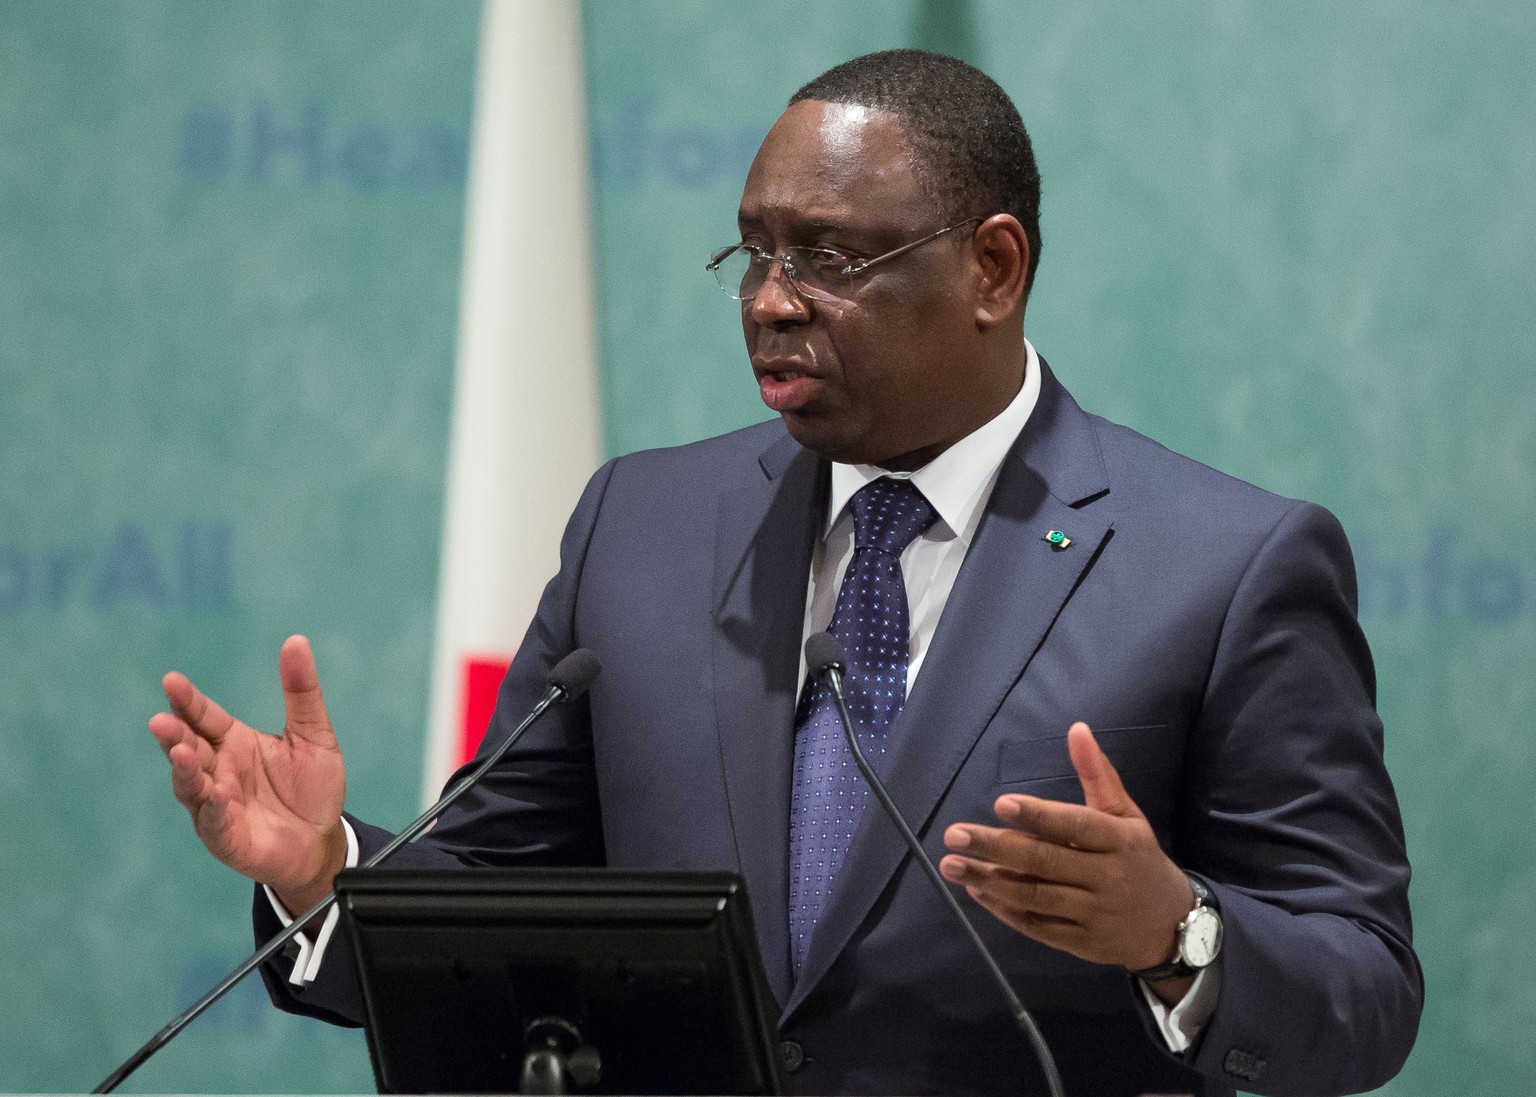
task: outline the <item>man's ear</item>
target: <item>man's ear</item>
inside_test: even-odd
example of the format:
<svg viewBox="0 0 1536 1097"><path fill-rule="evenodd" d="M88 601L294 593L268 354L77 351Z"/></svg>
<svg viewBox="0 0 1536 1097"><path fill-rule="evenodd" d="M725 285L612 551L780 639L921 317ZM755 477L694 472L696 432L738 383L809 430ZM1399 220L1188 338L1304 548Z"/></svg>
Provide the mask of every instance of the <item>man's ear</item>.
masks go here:
<svg viewBox="0 0 1536 1097"><path fill-rule="evenodd" d="M973 256L977 269L975 321L979 330L989 330L1023 310L1025 282L1029 265L1030 247L1022 226L1012 215L996 214L982 222L972 238Z"/></svg>

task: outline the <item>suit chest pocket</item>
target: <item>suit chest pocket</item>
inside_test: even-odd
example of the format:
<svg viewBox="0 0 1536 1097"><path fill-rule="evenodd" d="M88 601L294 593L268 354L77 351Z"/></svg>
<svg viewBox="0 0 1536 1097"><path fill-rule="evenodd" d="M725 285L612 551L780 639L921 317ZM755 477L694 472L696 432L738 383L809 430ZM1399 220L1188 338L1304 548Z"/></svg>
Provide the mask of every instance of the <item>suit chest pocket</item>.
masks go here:
<svg viewBox="0 0 1536 1097"><path fill-rule="evenodd" d="M1133 798L1141 802L1141 795L1161 799L1177 770L1183 745L1170 734L1169 724L1094 729L1095 738L1118 772ZM1067 749L1066 734L1042 739L1004 740L998 748L997 782L999 792L1020 792L1053 799L1082 803L1082 790Z"/></svg>

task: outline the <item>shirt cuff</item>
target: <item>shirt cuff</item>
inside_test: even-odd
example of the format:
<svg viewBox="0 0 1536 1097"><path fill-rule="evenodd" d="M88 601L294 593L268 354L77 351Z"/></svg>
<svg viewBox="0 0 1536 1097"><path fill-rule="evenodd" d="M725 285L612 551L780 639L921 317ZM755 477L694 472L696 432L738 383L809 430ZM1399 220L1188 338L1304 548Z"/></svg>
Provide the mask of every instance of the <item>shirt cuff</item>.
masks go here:
<svg viewBox="0 0 1536 1097"><path fill-rule="evenodd" d="M1145 980L1138 980L1158 1028L1170 1051L1180 1055L1191 1046L1214 1011L1221 985L1221 959L1219 955L1214 962L1199 973L1179 1003L1171 1008L1158 997Z"/></svg>
<svg viewBox="0 0 1536 1097"><path fill-rule="evenodd" d="M306 932L300 932L293 940L299 950L288 981L294 985L306 986L316 978L325 951L331 939L339 918L339 905L333 904L327 913L319 931L312 940ZM346 868L356 867L359 860L359 847L356 834L344 816L341 820L347 842ZM293 924L294 918L270 887L263 884L263 889L275 913L285 928Z"/></svg>

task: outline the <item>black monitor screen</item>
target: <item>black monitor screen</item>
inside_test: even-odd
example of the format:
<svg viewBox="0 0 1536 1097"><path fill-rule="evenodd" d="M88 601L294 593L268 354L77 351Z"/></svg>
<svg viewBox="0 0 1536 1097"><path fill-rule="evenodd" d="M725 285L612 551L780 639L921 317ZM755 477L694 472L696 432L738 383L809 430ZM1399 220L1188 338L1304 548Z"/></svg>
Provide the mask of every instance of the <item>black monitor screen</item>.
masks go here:
<svg viewBox="0 0 1536 1097"><path fill-rule="evenodd" d="M336 886L363 985L369 1046L380 1093L544 1091L553 1073L569 1092L648 1094L778 1094L774 1008L763 976L743 883L731 873L636 873L594 869L471 869L444 872L373 869L342 872Z"/></svg>

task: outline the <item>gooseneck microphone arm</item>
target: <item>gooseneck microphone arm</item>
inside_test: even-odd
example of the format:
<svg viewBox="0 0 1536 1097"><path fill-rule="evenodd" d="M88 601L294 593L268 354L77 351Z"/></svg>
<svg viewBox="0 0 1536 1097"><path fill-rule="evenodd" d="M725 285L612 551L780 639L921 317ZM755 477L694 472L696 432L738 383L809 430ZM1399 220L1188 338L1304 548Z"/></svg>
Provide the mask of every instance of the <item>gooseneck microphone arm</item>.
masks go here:
<svg viewBox="0 0 1536 1097"><path fill-rule="evenodd" d="M845 736L859 770L884 811L896 827L911 852L969 939L1005 998L1016 1023L1032 1044L1053 1097L1065 1097L1065 1092L1052 1054L1033 1017L1016 994L996 960L960 907L954 895L869 764L857 740L844 696L842 679L845 663L841 647L836 638L826 631L808 637L804 649L810 674L826 683L835 701Z"/></svg>
<svg viewBox="0 0 1536 1097"><path fill-rule="evenodd" d="M546 710L556 703L575 699L585 692L601 670L598 658L587 648L572 651L554 667L548 678L548 689L507 739L440 799L359 868L375 867L403 846L419 837L445 810L479 782ZM190 1023L259 966L273 956L337 901L333 891L255 952L182 1013L172 1020L92 1091L96 1094L110 1093Z"/></svg>

